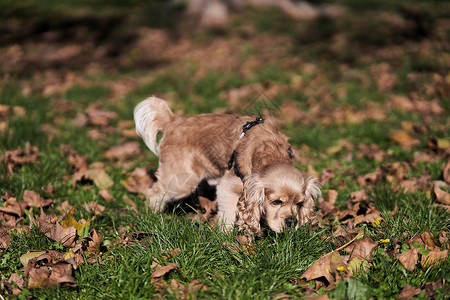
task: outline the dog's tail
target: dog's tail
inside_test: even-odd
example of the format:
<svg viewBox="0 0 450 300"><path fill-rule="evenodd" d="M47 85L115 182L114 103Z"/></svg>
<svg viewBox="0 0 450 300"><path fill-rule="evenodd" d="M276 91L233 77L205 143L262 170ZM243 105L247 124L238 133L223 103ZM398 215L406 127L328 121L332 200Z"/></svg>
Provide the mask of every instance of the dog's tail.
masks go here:
<svg viewBox="0 0 450 300"><path fill-rule="evenodd" d="M164 100L154 97L150 97L137 105L134 110L134 117L137 133L144 141L148 147L155 155L159 156L159 146L160 144L157 139L158 131L163 133L166 126L175 119L175 116Z"/></svg>

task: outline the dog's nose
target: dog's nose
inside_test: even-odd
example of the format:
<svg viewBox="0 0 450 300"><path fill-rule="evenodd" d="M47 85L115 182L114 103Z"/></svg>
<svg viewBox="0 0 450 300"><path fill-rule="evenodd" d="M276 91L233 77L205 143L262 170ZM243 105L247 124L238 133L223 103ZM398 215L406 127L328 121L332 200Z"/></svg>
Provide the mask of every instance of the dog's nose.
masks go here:
<svg viewBox="0 0 450 300"><path fill-rule="evenodd" d="M286 217L284 221L285 221L286 227L291 227L292 225L296 226L297 224L297 220L296 218L292 216L287 216L289 217Z"/></svg>

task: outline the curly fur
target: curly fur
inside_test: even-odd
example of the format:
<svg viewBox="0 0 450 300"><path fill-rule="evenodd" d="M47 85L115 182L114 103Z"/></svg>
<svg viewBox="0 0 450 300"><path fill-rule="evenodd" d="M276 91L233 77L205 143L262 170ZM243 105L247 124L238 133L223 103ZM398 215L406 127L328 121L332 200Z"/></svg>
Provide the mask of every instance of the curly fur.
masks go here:
<svg viewBox="0 0 450 300"><path fill-rule="evenodd" d="M218 215L225 228L232 228L235 223L242 230L253 233L261 231L261 219L264 218L269 227L278 233L290 226L292 218L296 220L296 227L308 221L314 214L314 201L320 192L317 182L293 166L291 152L287 137L280 133L273 123L266 121L249 129L243 138L239 138L244 123L255 119L238 115L222 114L207 114L180 117L175 116L164 101L155 97L150 97L136 106L134 116L138 135L142 137L147 146L160 158L159 167L156 173L157 180L147 193L147 197L150 208L155 212L164 209L167 203L190 195L202 180L218 180L217 191ZM228 162L234 150L238 153L235 160L244 179L243 183L233 172L228 170ZM158 144L156 136L158 132L163 132L163 137Z"/></svg>

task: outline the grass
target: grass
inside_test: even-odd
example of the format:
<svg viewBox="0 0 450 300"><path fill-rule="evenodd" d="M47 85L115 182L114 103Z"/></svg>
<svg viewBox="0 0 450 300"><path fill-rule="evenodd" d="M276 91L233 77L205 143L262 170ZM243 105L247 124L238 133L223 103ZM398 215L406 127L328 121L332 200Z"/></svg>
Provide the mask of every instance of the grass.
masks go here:
<svg viewBox="0 0 450 300"><path fill-rule="evenodd" d="M2 105L24 107L25 115L0 116L0 126L4 121L8 127L0 132L0 155L29 143L39 149L38 160L15 168L13 174L7 174L5 162L0 162L0 195L10 192L21 201L25 190L33 190L48 198L55 199L55 204L45 211L60 213L57 209L64 200L75 206L74 219L91 219L91 226L104 236L101 260L97 263L83 263L74 273L78 288L23 289L18 298L59 299L142 299L155 298L180 299L180 292L168 286L173 278L186 287L194 280L200 280L206 288L189 294L188 299L277 299L285 295L294 299L307 297L308 287L315 285L299 280L304 271L321 256L337 248L329 237L339 220L332 217L324 220L323 228L308 226L278 235L268 232L266 237L256 237L253 251L243 248L236 251L229 248L238 232L223 233L179 213L152 214L145 209L144 197L129 192L122 183L136 166L155 171L158 161L140 139L122 134L118 121L132 121L133 106L153 93L166 99L175 110L188 114L207 113L219 108L228 108L238 112L263 112L264 108L281 121L281 128L302 157L295 163L302 171L311 167L319 173L329 167L336 175L322 187L323 195L330 189L338 190L336 206L343 210L351 193L364 188L370 200L382 213L384 220L378 228L365 223L361 227L375 242L389 237L390 242L376 247L370 268L328 289L317 287L315 292L339 299L394 299L407 284L422 289L417 298L426 299L425 284L444 279L447 283L434 291L436 299L444 299L449 289L450 259L430 268L417 267L414 271L407 271L396 258L384 254L395 249L395 238L402 244L427 230L436 236L450 229L449 212L437 205L431 185L411 193L400 190L392 191L400 181L386 182L371 186L361 186L357 178L396 161L409 164L408 179L429 175L431 181L443 181L442 166L448 159L448 149L430 149L426 142L431 138L447 138L450 126L448 63L440 55L450 41L438 33L442 24L448 24L450 9L442 2L429 4L418 1L404 1L381 8L372 1L363 4L357 1L315 1L319 3L335 2L348 8L343 17L299 21L288 18L281 10L249 8L232 16L228 30L222 33L184 28L171 18L148 20L145 14L159 10L172 17L180 13L179 7L168 7L161 1L134 1L127 10L136 12L136 18L123 15L121 1L101 1L72 3L48 0L42 2L32 1L19 5L9 1L2 4L4 17L22 23L35 8L42 12L32 22L45 26L34 32L29 44L18 44L28 53L36 47L33 43L41 38L57 48L68 42L62 38L49 39L43 28L49 25L57 36L66 32L77 37L76 42L115 46L118 54L106 54L90 67L68 61L58 65L44 64L28 69L19 64L9 71L0 70L0 101ZM0 252L0 278L4 283L12 273L24 273L19 258L30 249L68 251L62 245L49 239L25 218L10 233L12 246ZM122 65L130 48L137 47L136 36L125 33L147 25L171 35L169 49L177 52L180 44L189 47L162 64ZM61 147L69 143L78 154L87 156L88 164L100 162L115 184L109 188L114 200L107 201L101 197L97 185L73 184L71 168ZM78 113L84 113L92 105L117 113L118 117L103 127L88 125L77 127L71 123ZM390 107L392 95L402 95L427 101L437 100L443 112L439 114ZM84 23L80 11L96 24L116 18L121 20L110 29L94 28L95 37L104 29L104 35L94 41L76 35L76 29ZM402 26L386 32L385 19L372 15L368 23L366 17L380 10L399 16L414 26L423 21L423 30L408 34ZM129 141L139 141L143 152L123 161L104 158L105 150ZM343 108L362 113L374 103L380 106L386 116L380 121L365 117L355 123L348 122L336 113ZM407 132L420 143L409 150L391 140L391 133L402 128L402 121L412 122L423 130ZM246 95L236 108L231 106L225 92L255 84L261 85L261 95ZM152 281L155 258L163 265L174 262L180 267L164 277L165 287L159 288ZM398 80L392 89L380 90L377 81L380 75L375 72L381 63L388 63L389 69L382 72L396 75ZM382 162L361 155L361 144L376 144L386 155ZM54 82L45 76L62 79L68 73L78 80L55 92L45 92ZM308 115L289 121L281 105L293 102ZM123 235L145 231L151 240L124 245L120 243ZM229 48L230 57L209 57L210 45L217 41ZM81 207L92 200L106 206L105 212L95 216ZM128 81L134 83L120 97L112 98L119 85ZM414 162L415 154L421 152L431 155L435 161ZM342 140L350 141L352 148L328 152ZM258 40L259 35L269 36L280 45L268 43L263 48ZM116 34L127 38L130 47L122 45L114 38ZM52 134L42 130L43 124L50 124L56 133ZM63 17L50 20L61 12L73 23L66 25ZM5 42L13 44L22 36L17 33ZM174 257L167 256L168 251L178 248L182 251ZM377 29L372 36L361 30L373 26ZM27 213L36 216L41 212L34 207ZM54 193L46 194L45 188L53 185ZM138 211L132 211L128 199L135 203ZM98 139L89 137L93 130L99 133ZM439 248L448 250L449 242L443 242ZM271 89L276 90L273 97L265 98ZM59 99L72 106L64 109ZM342 48L337 42L344 40Z"/></svg>

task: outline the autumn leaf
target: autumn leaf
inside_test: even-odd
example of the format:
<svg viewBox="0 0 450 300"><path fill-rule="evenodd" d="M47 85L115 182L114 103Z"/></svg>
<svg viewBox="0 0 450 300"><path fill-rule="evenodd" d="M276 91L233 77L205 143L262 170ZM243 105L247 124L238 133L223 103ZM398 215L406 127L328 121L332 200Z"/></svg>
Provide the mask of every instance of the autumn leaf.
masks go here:
<svg viewBox="0 0 450 300"><path fill-rule="evenodd" d="M29 260L24 273L28 280L27 287L31 289L36 288L56 287L57 286L70 287L75 288L77 285L72 275L73 268L71 264L65 261L63 254L55 251L49 250L37 257L35 257Z"/></svg>
<svg viewBox="0 0 450 300"><path fill-rule="evenodd" d="M414 270L416 266L418 261L420 248L416 247L415 247L404 252L399 255L398 258L400 262L406 270L412 271Z"/></svg>
<svg viewBox="0 0 450 300"><path fill-rule="evenodd" d="M370 259L374 250L378 244L378 243L372 240L368 236L364 236L364 238L359 240L357 240L352 244L343 249L345 252L349 253L351 257L357 257L363 259Z"/></svg>
<svg viewBox="0 0 450 300"><path fill-rule="evenodd" d="M421 289L417 288L415 288L407 284L408 285L405 285L396 299L399 300L408 300L412 299L421 292Z"/></svg>
<svg viewBox="0 0 450 300"><path fill-rule="evenodd" d="M125 187L129 192L134 193L140 193L145 194L148 189L152 187L153 181L149 175L148 174L145 168L136 168L131 172L129 177L125 180L122 182Z"/></svg>
<svg viewBox="0 0 450 300"><path fill-rule="evenodd" d="M180 268L180 266L179 265L175 263L171 263L171 264L157 268L152 274L151 276L152 280L154 280L162 277L167 274L173 270Z"/></svg>
<svg viewBox="0 0 450 300"><path fill-rule="evenodd" d="M121 160L141 154L140 146L138 142L129 142L122 145L112 147L105 152L104 157L108 159L112 159Z"/></svg>
<svg viewBox="0 0 450 300"><path fill-rule="evenodd" d="M430 251L428 254L423 254L421 258L421 263L422 267L427 268L432 266L438 263L442 262L446 260L448 256L448 250L444 250L442 251L438 249Z"/></svg>
<svg viewBox="0 0 450 300"><path fill-rule="evenodd" d="M101 215L106 208L106 207L94 201L91 201L91 202L83 204L83 208L87 211L96 215Z"/></svg>
<svg viewBox="0 0 450 300"><path fill-rule="evenodd" d="M436 196L436 200L441 203L445 205L450 205L450 193L448 193L444 191L437 186L435 184L434 188L434 192Z"/></svg>
<svg viewBox="0 0 450 300"><path fill-rule="evenodd" d="M450 160L449 158L447 162L443 167L443 178L446 183L450 184Z"/></svg>
<svg viewBox="0 0 450 300"><path fill-rule="evenodd" d="M72 227L77 230L76 231L79 237L83 238L87 236L88 236L90 226L90 222L89 220L87 221L83 219L76 221L73 216L74 210L75 212L75 207L72 207L72 208L67 214L61 223L62 227L66 229Z"/></svg>
<svg viewBox="0 0 450 300"><path fill-rule="evenodd" d="M78 172L74 174L74 181L77 182L82 182L83 180L92 181L97 187L101 189L105 189L110 187L114 185L114 183L104 169L96 167L97 168L92 168L87 170L81 171Z"/></svg>
<svg viewBox="0 0 450 300"><path fill-rule="evenodd" d="M101 252L100 249L101 245L103 241L103 235L99 233L94 229L93 229L90 234L89 237L86 238L87 242L85 253L89 254L90 253L95 253L97 254Z"/></svg>
<svg viewBox="0 0 450 300"><path fill-rule="evenodd" d="M23 194L23 199L27 206L32 207L45 207L55 202L54 200L50 199L45 199L40 195L34 191L30 190L25 190Z"/></svg>
<svg viewBox="0 0 450 300"><path fill-rule="evenodd" d="M7 250L9 247L11 243L11 240L8 232L2 228L0 228L0 252L3 250Z"/></svg>
<svg viewBox="0 0 450 300"><path fill-rule="evenodd" d="M20 256L20 261L25 268L27 267L29 261L34 258L38 257L47 252L45 251L34 251L30 250L26 253Z"/></svg>
<svg viewBox="0 0 450 300"><path fill-rule="evenodd" d="M38 156L38 148L34 146L31 146L29 142L27 142L24 150L20 146L15 150L6 150L3 156L3 160L6 162L8 174L13 174L15 168L23 165L23 164L35 162Z"/></svg>
<svg viewBox="0 0 450 300"><path fill-rule="evenodd" d="M420 145L420 141L416 139L411 137L407 132L400 130L393 132L390 136L391 139L395 142L401 147L409 150L410 149L415 146Z"/></svg>

